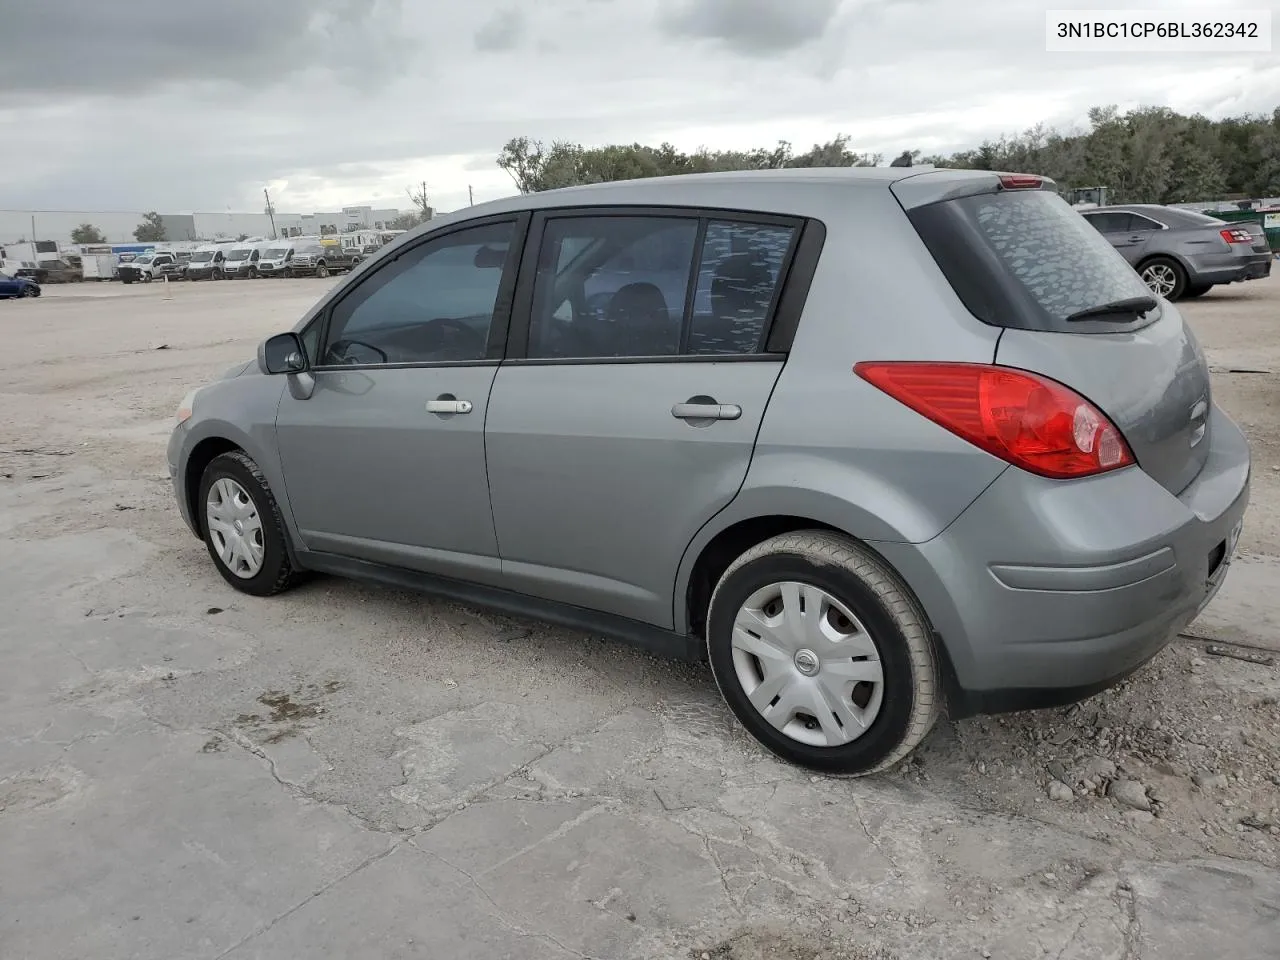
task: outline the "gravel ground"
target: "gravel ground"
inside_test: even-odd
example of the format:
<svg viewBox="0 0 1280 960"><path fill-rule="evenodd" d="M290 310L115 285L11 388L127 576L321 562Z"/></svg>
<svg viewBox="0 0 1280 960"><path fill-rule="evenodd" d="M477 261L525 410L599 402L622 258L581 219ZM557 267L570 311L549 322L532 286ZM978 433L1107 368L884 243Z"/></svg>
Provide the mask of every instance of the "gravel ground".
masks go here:
<svg viewBox="0 0 1280 960"><path fill-rule="evenodd" d="M1219 290L1183 307L1210 355L1217 399L1250 435L1256 469L1240 554L1219 597L1192 628L1126 684L1072 708L942 723L910 761L880 778L826 781L773 761L736 728L704 668L658 661L615 643L373 587L322 578L267 602L233 593L176 516L162 456L174 407L186 390L250 355L262 336L288 328L328 281L300 280L135 286L82 284L0 307L0 598L0 957L371 957L1044 958L1272 956L1280 930L1280 277ZM1273 660L1269 665L1210 654L1208 643Z"/></svg>

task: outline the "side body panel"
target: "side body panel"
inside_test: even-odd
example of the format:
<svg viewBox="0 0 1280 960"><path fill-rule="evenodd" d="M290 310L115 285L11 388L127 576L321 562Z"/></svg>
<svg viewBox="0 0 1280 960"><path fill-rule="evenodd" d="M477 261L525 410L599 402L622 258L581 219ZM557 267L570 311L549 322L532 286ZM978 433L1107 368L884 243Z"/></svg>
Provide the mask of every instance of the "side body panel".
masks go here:
<svg viewBox="0 0 1280 960"><path fill-rule="evenodd" d="M909 410L853 373L853 364L865 360L944 360L992 363L1000 331L975 319L958 300L891 193L882 187L832 190L825 206L826 242L789 355L764 418L749 471L737 499L698 531L680 561L674 592L675 629L689 630L686 597L697 556L718 533L743 520L788 515L833 526L863 540L923 542L943 531L1008 465ZM961 178L960 188L968 189L981 178Z"/></svg>

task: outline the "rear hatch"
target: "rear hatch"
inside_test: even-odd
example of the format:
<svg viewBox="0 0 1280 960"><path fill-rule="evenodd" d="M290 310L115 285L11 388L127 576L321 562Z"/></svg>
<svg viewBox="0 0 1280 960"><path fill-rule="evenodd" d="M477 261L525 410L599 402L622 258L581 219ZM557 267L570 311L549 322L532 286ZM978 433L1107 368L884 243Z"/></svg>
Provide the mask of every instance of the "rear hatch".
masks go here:
<svg viewBox="0 0 1280 960"><path fill-rule="evenodd" d="M1181 492L1198 474L1208 454L1210 379L1204 353L1176 307L1165 301L1152 302L1149 290L1123 257L1052 189L1051 181L993 174L989 178L967 179L958 191L939 191L920 182L939 173L901 181L894 188L921 238L968 309L981 321L1002 328L993 362L1045 375L1075 390L1111 418L1126 439L1140 467L1174 495Z"/></svg>

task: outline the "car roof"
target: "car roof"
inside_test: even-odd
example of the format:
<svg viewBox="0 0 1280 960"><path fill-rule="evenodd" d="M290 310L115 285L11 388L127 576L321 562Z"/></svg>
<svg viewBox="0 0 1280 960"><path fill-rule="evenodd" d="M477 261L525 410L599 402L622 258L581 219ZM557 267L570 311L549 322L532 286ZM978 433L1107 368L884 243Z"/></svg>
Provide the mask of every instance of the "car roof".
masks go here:
<svg viewBox="0 0 1280 960"><path fill-rule="evenodd" d="M933 175L944 182L989 180L998 174L994 171L926 166L906 167L831 167L770 169L700 173L606 182L517 195L464 208L438 216L396 238L398 244L444 226L489 216L553 208L581 206L671 206L740 209L787 214L801 212L792 206L806 201L809 207L826 192L853 187L886 189L909 178Z"/></svg>

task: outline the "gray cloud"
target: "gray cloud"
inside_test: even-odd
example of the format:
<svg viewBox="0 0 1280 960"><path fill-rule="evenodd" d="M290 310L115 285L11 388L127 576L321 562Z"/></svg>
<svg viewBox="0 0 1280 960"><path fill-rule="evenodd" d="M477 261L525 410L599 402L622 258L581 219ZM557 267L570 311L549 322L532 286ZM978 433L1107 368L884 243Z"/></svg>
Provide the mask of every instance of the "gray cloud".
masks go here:
<svg viewBox="0 0 1280 960"><path fill-rule="evenodd" d="M735 52L754 55L784 52L798 48L820 37L833 19L842 0L805 0L789 3L784 0L680 0L666 5L659 19L662 29L671 36L719 41Z"/></svg>
<svg viewBox="0 0 1280 960"><path fill-rule="evenodd" d="M685 0L546 0L526 6L517 44L478 56L471 39L511 11L513 0L306 0L252 0L251 31L235 25L240 0L165 4L176 12L145 32L127 26L153 11L146 0L96 1L37 27L28 12L52 7L55 0L20 5L0 0L5 9L0 47L0 209L260 210L266 183L280 210L328 209L358 201L405 207L404 184L425 179L440 210L465 205L472 184L477 201L511 193L511 183L492 161L505 142L515 135L592 144L671 141L682 149L750 147L786 139L801 147L847 132L854 149L894 155L906 147L950 151L1045 121L1063 128L1083 123L1089 105L1158 103L1217 116L1275 109L1280 66L1270 55L1048 55L1043 49L1043 12L1035 8L1008 10L1004 0L971 0L968 4L847 1L829 17L812 2L772 0L748 27L775 35L755 61L741 53L752 41L724 26L725 5L704 0L703 13L674 32L670 18L689 13ZM549 38L559 45L556 55L539 48Z"/></svg>
<svg viewBox="0 0 1280 960"><path fill-rule="evenodd" d="M526 29L526 20L523 10L513 7L496 10L474 34L474 44L477 51L496 52L511 50L521 41Z"/></svg>
<svg viewBox="0 0 1280 960"><path fill-rule="evenodd" d="M207 3L181 3L170 0L129 0L119 3L90 2L73 4L37 3L6 4L0 27L0 88L10 94L101 95L131 91L144 93L183 82L214 82L249 87L296 73L309 65L328 64L337 72L353 76L365 76L404 51L396 39L395 22L399 19L400 0L218 0Z"/></svg>

